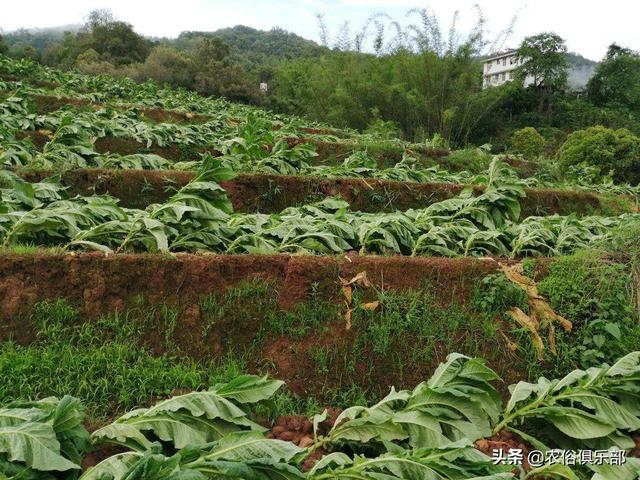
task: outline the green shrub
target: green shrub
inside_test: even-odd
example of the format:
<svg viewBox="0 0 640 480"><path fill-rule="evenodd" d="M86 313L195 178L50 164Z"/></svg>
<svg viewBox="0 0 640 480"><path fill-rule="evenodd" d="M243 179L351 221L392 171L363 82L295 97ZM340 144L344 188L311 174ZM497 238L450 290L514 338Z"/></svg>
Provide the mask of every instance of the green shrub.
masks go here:
<svg viewBox="0 0 640 480"><path fill-rule="evenodd" d="M604 176L612 172L614 180L621 182L627 182L635 185L640 182L640 139L626 129L613 130L602 126L596 126L574 132L567 137L567 139L558 152L557 159L562 169L566 171L572 166L582 164L598 167L601 175Z"/></svg>
<svg viewBox="0 0 640 480"><path fill-rule="evenodd" d="M380 113L379 109L375 108L372 111L373 118L364 132L377 138L385 140L392 140L400 137L401 131L397 122L391 121L386 121L380 117Z"/></svg>
<svg viewBox="0 0 640 480"><path fill-rule="evenodd" d="M464 148L466 149L452 150L449 155L438 160L438 162L443 168L453 172L466 171L464 170L474 173L479 173L487 169L493 157L487 150L480 148Z"/></svg>
<svg viewBox="0 0 640 480"><path fill-rule="evenodd" d="M566 139L567 133L559 128L545 126L537 128L537 130L544 139L545 144L542 156L555 157L562 144Z"/></svg>
<svg viewBox="0 0 640 480"><path fill-rule="evenodd" d="M524 290L509 280L502 274L496 274L484 277L475 288L473 300L474 306L482 313L491 317L502 314L512 307L516 307L528 311L527 296Z"/></svg>
<svg viewBox="0 0 640 480"><path fill-rule="evenodd" d="M521 154L526 160L534 160L542 154L546 143L544 138L534 127L525 127L513 133L511 140L511 146L514 153Z"/></svg>
<svg viewBox="0 0 640 480"><path fill-rule="evenodd" d="M555 258L549 268L549 274L538 283L540 294L548 300L555 311L573 322L574 330L569 334L563 335L559 343L559 347L569 365L595 366L600 363L613 361L616 357L633 349L640 339L640 329L634 309L632 296L629 290L629 273L630 265L613 261L609 256L590 249L570 256Z"/></svg>

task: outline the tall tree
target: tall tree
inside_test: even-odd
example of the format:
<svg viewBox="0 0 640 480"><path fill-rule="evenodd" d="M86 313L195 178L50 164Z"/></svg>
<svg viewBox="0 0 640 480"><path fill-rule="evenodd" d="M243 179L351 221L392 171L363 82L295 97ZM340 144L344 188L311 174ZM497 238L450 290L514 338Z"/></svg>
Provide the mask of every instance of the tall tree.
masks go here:
<svg viewBox="0 0 640 480"><path fill-rule="evenodd" d="M546 32L525 38L517 51L517 55L524 60L524 64L517 70L521 82L528 78L534 79L530 88L534 90L537 104L537 113L545 114L547 118L552 116L551 107L554 95L565 90L567 85L568 71L569 66L566 56L567 48L563 39L557 34L550 32Z"/></svg>
<svg viewBox="0 0 640 480"><path fill-rule="evenodd" d="M633 111L640 111L640 53L612 44L609 48L604 59L598 66L594 75L590 80L587 86L589 98L598 105L618 105Z"/></svg>
<svg viewBox="0 0 640 480"><path fill-rule="evenodd" d="M523 79L528 76L534 78L534 87L543 87L548 90L561 90L565 88L567 83L567 71L569 66L566 58L567 48L564 40L557 34L551 32L547 32L531 36L525 38L517 51L518 57L525 59L525 63L520 67L520 73Z"/></svg>
<svg viewBox="0 0 640 480"><path fill-rule="evenodd" d="M89 47L99 53L103 60L107 60L116 65L125 65L137 62L143 62L149 54L150 50L149 42L143 37L135 32L131 24L116 20L111 12L107 10L94 10L89 15L85 27L90 33Z"/></svg>
<svg viewBox="0 0 640 480"><path fill-rule="evenodd" d="M87 15L85 25L84 27L90 31L101 26L105 26L117 21L113 13L108 9L94 9Z"/></svg>
<svg viewBox="0 0 640 480"><path fill-rule="evenodd" d="M257 100L257 85L253 86L249 83L246 74L240 65L232 60L230 48L221 38L204 38L199 41L193 56L196 67L194 79L194 90L206 95L223 96L229 99L253 102Z"/></svg>

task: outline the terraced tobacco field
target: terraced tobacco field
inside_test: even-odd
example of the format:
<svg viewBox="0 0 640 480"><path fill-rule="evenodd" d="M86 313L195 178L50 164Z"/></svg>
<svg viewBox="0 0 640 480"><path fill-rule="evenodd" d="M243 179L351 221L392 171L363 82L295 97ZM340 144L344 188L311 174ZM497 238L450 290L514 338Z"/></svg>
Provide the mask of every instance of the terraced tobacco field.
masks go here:
<svg viewBox="0 0 640 480"><path fill-rule="evenodd" d="M498 479L502 478L639 479L640 463L633 456L640 427L640 366L637 288L638 187L549 181L542 165L474 150L475 162L465 162L463 153L399 140L389 141L156 85L56 71L0 55L0 403L0 478L19 479L333 479ZM621 450L629 457L623 465L497 465L490 458L494 449L550 450L555 448Z"/></svg>

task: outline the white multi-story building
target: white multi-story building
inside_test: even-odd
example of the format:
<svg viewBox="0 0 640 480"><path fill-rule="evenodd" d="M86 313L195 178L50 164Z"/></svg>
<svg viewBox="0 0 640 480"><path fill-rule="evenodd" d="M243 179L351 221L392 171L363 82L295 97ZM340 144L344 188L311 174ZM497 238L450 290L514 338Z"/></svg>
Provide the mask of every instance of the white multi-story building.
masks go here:
<svg viewBox="0 0 640 480"><path fill-rule="evenodd" d="M494 86L498 86L514 80L516 75L515 70L519 67L524 64L526 60L518 57L516 49L494 54L484 60L483 75L483 89ZM524 81L524 86L528 86L534 83L533 77L527 76Z"/></svg>

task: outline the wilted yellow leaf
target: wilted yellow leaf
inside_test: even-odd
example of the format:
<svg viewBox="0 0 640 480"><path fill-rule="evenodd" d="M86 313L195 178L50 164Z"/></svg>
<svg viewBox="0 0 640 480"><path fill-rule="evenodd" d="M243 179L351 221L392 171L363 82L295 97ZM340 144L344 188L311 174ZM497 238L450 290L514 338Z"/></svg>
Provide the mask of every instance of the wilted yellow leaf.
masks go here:
<svg viewBox="0 0 640 480"><path fill-rule="evenodd" d="M352 287L349 285L343 285L342 289L344 298L347 305L351 305L352 299Z"/></svg>
<svg viewBox="0 0 640 480"><path fill-rule="evenodd" d="M362 308L366 310L373 311L375 311L380 306L380 302L378 301L374 301L372 302L366 303L362 305Z"/></svg>
<svg viewBox="0 0 640 480"><path fill-rule="evenodd" d="M506 312L520 325L530 331L533 343L536 350L538 359L543 360L544 345L543 341L538 331L538 323L520 309L515 306Z"/></svg>
<svg viewBox="0 0 640 480"><path fill-rule="evenodd" d="M352 309L347 309L347 310L344 315L345 321L345 330L350 330L352 325L351 318L352 320Z"/></svg>

